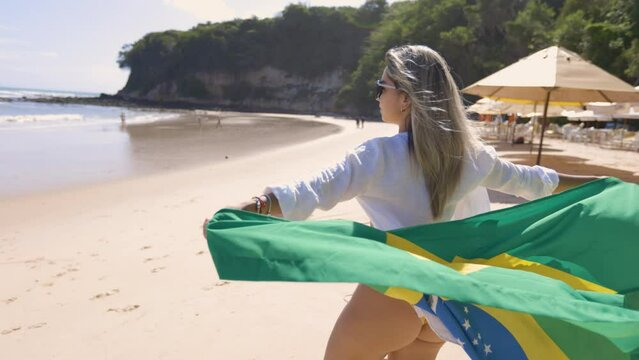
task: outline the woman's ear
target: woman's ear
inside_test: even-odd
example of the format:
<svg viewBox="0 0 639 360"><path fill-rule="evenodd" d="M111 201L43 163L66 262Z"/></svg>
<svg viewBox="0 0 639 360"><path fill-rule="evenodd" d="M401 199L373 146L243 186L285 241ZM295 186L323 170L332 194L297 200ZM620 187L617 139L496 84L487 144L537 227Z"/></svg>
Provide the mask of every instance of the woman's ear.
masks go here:
<svg viewBox="0 0 639 360"><path fill-rule="evenodd" d="M404 109L409 109L411 105L411 100L407 94L403 92L402 91L401 98L401 108Z"/></svg>

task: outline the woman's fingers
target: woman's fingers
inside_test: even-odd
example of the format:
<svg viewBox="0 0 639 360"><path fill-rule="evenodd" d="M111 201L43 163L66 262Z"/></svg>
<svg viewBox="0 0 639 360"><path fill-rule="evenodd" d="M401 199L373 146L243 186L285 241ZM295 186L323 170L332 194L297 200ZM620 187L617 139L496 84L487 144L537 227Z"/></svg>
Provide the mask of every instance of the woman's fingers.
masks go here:
<svg viewBox="0 0 639 360"><path fill-rule="evenodd" d="M202 226L203 231L203 235L206 240L207 238L207 233L206 231L207 225L209 221L208 217L207 219L206 217Z"/></svg>

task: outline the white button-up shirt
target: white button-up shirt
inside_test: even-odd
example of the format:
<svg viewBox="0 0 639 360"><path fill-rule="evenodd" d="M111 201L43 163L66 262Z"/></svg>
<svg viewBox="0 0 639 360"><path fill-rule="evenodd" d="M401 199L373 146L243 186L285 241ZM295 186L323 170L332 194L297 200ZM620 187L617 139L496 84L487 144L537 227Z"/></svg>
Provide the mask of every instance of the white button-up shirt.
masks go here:
<svg viewBox="0 0 639 360"><path fill-rule="evenodd" d="M376 229L389 230L434 222L430 206L430 197L423 174L411 160L408 147L408 134L404 132L393 136L374 138L365 142L347 154L343 160L308 179L287 185L266 187L265 192L272 192L278 200L285 219L302 220L308 218L316 208L329 210L339 202L356 198ZM499 158L493 147L483 146L477 150L468 150L464 160L460 181L455 191L448 200L441 217L436 221L444 221L472 216L490 209L486 188L523 197L530 200L551 194L559 182L558 174L553 170L539 166L517 165Z"/></svg>

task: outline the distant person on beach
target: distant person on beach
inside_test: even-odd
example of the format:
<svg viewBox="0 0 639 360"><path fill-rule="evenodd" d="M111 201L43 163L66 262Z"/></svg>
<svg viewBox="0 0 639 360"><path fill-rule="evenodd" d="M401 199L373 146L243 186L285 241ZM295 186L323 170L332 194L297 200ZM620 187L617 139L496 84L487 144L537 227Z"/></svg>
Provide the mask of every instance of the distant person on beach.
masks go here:
<svg viewBox="0 0 639 360"><path fill-rule="evenodd" d="M359 128L360 128L360 119L358 116L356 119L356 127Z"/></svg>
<svg viewBox="0 0 639 360"><path fill-rule="evenodd" d="M418 225L464 218L491 210L486 188L533 199L549 195L558 189L572 187L598 178L565 175L544 167L517 165L498 157L494 149L483 144L470 128L458 89L443 58L435 51L425 46L411 45L389 49L384 57L386 66L377 83L377 95L382 121L399 126L395 136L370 139L354 149L336 165L323 170L315 177L285 185L265 187L263 193L238 206L242 210L278 216L293 220L305 220L317 208L329 210L339 202L356 198L370 219L373 227L384 231ZM386 296L361 283L337 320L326 348L325 359L381 359L388 355L388 360L434 359L445 341L454 341L447 332L442 331L436 316L419 312L406 302Z"/></svg>
<svg viewBox="0 0 639 360"><path fill-rule="evenodd" d="M126 117L124 112L122 111L120 115L121 123L121 125L125 125L126 123Z"/></svg>

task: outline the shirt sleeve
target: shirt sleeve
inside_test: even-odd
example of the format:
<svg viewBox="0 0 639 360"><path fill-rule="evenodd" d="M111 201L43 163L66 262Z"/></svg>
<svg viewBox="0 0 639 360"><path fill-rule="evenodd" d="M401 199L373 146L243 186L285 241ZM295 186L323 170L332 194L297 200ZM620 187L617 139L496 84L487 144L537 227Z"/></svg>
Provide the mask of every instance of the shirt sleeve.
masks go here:
<svg viewBox="0 0 639 360"><path fill-rule="evenodd" d="M348 200L364 193L374 174L380 168L379 159L379 152L374 142L368 141L351 151L338 163L321 171L309 179L298 181L288 185L269 186L264 189L265 193L272 192L278 201L284 218L295 220L303 220L309 217L315 209L329 210L339 202Z"/></svg>
<svg viewBox="0 0 639 360"><path fill-rule="evenodd" d="M499 158L493 147L486 147L486 151L480 155L479 161L487 165L488 171L481 185L491 189L514 195L520 196L529 200L533 200L539 198L552 194L558 185L559 181L559 177L556 171L545 167L536 165L534 166L518 165L503 159Z"/></svg>

